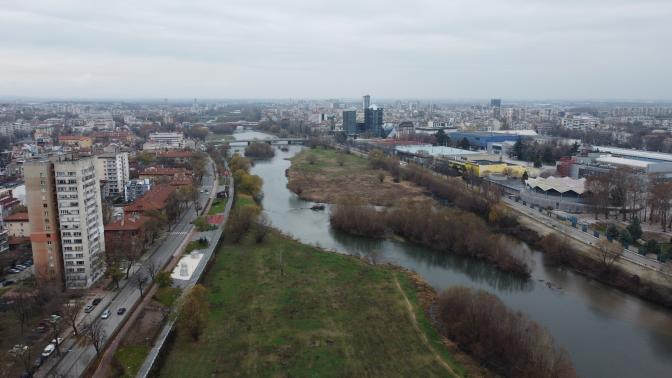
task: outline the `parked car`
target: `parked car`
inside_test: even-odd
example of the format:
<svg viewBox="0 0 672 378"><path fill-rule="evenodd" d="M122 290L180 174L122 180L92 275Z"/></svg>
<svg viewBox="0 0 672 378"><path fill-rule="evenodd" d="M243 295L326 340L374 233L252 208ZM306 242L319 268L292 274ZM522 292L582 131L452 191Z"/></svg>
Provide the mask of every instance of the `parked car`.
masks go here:
<svg viewBox="0 0 672 378"><path fill-rule="evenodd" d="M110 317L111 313L112 312L108 309L107 309L105 310L104 310L101 316L102 319L106 319Z"/></svg>
<svg viewBox="0 0 672 378"><path fill-rule="evenodd" d="M3 288L4 287L9 286L15 283L15 281L11 280L7 280L2 283Z"/></svg>
<svg viewBox="0 0 672 378"><path fill-rule="evenodd" d="M13 268L17 269L24 270L28 267L27 266L20 264L18 264Z"/></svg>
<svg viewBox="0 0 672 378"><path fill-rule="evenodd" d="M9 272L14 274L19 273L22 271L20 270L15 268L11 268L10 270L9 268Z"/></svg>
<svg viewBox="0 0 672 378"><path fill-rule="evenodd" d="M123 315L125 313L126 309L127 308L121 307L123 308L119 308L117 312L118 315Z"/></svg>
<svg viewBox="0 0 672 378"><path fill-rule="evenodd" d="M99 304L102 300L102 298L96 298L92 301L92 305L95 306Z"/></svg>
<svg viewBox="0 0 672 378"><path fill-rule="evenodd" d="M54 344L48 344L43 351L41 355L46 358L50 356L54 351L56 347L55 346Z"/></svg>
<svg viewBox="0 0 672 378"><path fill-rule="evenodd" d="M85 313L89 313L93 311L94 307L93 305L87 305L84 310Z"/></svg>
<svg viewBox="0 0 672 378"><path fill-rule="evenodd" d="M63 341L63 338L61 337L57 337L56 339L52 339L51 342L53 344L57 345L61 345Z"/></svg>

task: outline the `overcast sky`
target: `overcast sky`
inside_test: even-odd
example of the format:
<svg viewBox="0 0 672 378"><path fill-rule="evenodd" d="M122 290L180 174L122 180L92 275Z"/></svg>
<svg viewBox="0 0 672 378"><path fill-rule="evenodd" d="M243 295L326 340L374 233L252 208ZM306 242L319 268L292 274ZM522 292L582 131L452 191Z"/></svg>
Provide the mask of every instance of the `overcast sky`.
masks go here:
<svg viewBox="0 0 672 378"><path fill-rule="evenodd" d="M378 98L421 98L462 99L500 97L507 99L672 99L672 1L668 0L331 0L92 0L70 1L38 0L0 0L0 96L155 98L355 98L367 92Z"/></svg>

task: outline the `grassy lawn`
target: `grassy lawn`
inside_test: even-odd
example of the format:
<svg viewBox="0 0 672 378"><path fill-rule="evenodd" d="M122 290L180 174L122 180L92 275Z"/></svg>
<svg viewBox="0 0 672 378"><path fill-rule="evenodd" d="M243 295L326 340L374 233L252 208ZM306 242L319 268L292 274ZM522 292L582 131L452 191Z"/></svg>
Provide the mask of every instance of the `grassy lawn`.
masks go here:
<svg viewBox="0 0 672 378"><path fill-rule="evenodd" d="M323 173L326 168L330 174L345 175L350 174L354 171L360 172L370 170L367 160L352 154L339 153L338 151L331 149L316 148L314 149L307 149L292 158L292 168L296 168L299 171L307 173ZM343 161L343 167L337 163L337 156L342 155ZM307 159L311 155L316 157L316 161L312 164Z"/></svg>
<svg viewBox="0 0 672 378"><path fill-rule="evenodd" d="M213 266L204 278L203 284L209 289L210 312L207 327L199 341L194 343L188 335L178 334L158 375L170 377L197 376L382 376L449 376L414 326L403 295L396 285L396 276L416 310L420 328L438 353L460 374L464 371L452 361L438 341L415 297L412 284L406 275L387 267L369 265L355 258L321 251L272 233L264 244L245 243L240 245L225 244L219 251Z"/></svg>
<svg viewBox="0 0 672 378"><path fill-rule="evenodd" d="M212 230L216 228L216 226L214 225L209 224L205 216L200 216L195 219L192 223L196 228L200 232Z"/></svg>
<svg viewBox="0 0 672 378"><path fill-rule="evenodd" d="M121 347L115 352L115 357L123 368L124 370L122 377L135 377L137 372L147 356L151 348L148 346L127 346Z"/></svg>
<svg viewBox="0 0 672 378"><path fill-rule="evenodd" d="M153 297L153 299L160 303L166 307L172 307L175 302L179 296L182 290L179 288L167 287L159 288Z"/></svg>
<svg viewBox="0 0 672 378"><path fill-rule="evenodd" d="M208 213L209 215L213 215L221 213L223 213L227 202L229 200L226 198L222 198L214 201Z"/></svg>
<svg viewBox="0 0 672 378"><path fill-rule="evenodd" d="M186 245L184 253L186 254L191 252L192 251L207 248L208 244L207 243L200 240L195 240L190 242Z"/></svg>

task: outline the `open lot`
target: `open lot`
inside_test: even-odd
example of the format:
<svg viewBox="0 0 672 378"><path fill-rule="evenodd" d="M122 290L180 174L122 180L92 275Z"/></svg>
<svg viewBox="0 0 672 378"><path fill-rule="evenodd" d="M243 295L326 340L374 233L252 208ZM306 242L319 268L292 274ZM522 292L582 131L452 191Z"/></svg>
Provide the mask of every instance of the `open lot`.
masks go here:
<svg viewBox="0 0 672 378"><path fill-rule="evenodd" d="M405 201L426 200L422 189L408 182L395 183L389 174L380 170L370 169L367 160L352 154L341 153L332 149L315 148L305 150L293 157L289 175L288 187L302 198L310 201L332 203L337 202L339 198L345 194L356 194L359 199L367 203L375 205L388 206L392 205L402 197ZM380 173L385 175L382 183L379 178ZM314 162L310 162L311 156L315 158ZM342 166L338 163L342 159Z"/></svg>

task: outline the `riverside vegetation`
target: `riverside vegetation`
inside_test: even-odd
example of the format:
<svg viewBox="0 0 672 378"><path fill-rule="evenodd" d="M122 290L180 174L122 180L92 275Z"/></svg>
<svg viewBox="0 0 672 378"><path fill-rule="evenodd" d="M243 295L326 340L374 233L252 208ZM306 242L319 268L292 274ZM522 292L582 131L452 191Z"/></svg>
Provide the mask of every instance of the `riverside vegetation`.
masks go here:
<svg viewBox="0 0 672 378"><path fill-rule="evenodd" d="M441 206L430 199L382 209L371 205L361 198L369 198L366 192L355 190L359 197L340 198L332 208L331 221L332 227L354 234L371 237L384 237L395 234L422 245L448 253L457 253L488 260L500 269L529 277L530 269L528 257L520 252L519 242L495 231L517 226L517 222L498 203L498 195L490 188L468 188L461 180L442 177L416 167L398 170L399 162L374 153L369 161L348 155L348 159L356 159L365 164L367 169L379 172L391 169L393 183L405 179L425 188L438 199L450 203L452 207ZM434 311L427 311L442 334L496 373L506 376L535 377L572 377L576 375L568 355L565 351L555 346L553 339L542 327L521 314L508 309L493 295L465 288L450 288L428 306ZM333 171L337 165L352 175L353 182L360 173L334 159L330 164L324 157L329 155L318 149L319 159ZM309 157L316 150L305 150L292 160L299 166L313 159ZM292 177L300 177L290 169L290 190ZM338 152L332 151L333 156L341 156ZM375 177L369 172L363 174Z"/></svg>
<svg viewBox="0 0 672 378"><path fill-rule="evenodd" d="M470 359L457 351L450 354L420 306L410 274L393 267L374 265L355 257L342 255L299 243L271 230L259 216L260 208L248 195L236 196L234 211L227 223L224 241L191 301L196 304L183 305L178 318L178 328L161 362L158 375L171 377L224 375L255 376L413 376L451 376L482 375L482 369L467 370Z"/></svg>

